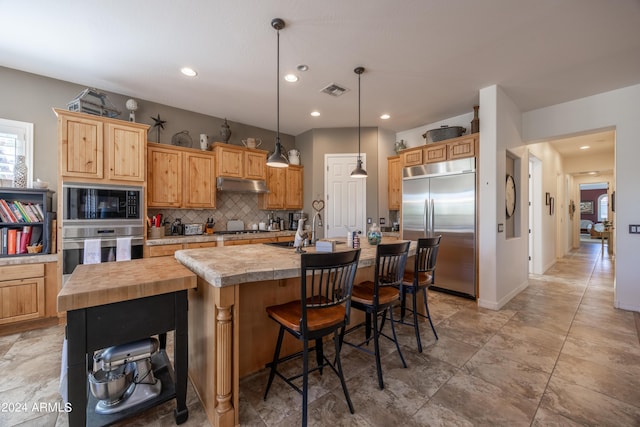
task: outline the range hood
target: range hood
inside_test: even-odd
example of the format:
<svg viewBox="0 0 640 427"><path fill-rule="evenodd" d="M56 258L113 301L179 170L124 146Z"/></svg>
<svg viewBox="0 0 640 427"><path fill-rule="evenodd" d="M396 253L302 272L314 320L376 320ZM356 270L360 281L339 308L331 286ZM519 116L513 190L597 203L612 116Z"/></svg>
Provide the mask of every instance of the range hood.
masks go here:
<svg viewBox="0 0 640 427"><path fill-rule="evenodd" d="M268 193L269 191L266 184L266 181L226 177L217 177L217 190L231 192L254 193Z"/></svg>

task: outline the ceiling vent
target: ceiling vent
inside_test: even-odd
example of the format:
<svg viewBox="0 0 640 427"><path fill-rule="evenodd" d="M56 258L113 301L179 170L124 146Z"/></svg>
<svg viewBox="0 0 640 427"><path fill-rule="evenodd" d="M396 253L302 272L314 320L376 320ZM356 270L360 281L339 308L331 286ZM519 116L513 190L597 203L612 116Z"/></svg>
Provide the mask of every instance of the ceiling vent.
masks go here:
<svg viewBox="0 0 640 427"><path fill-rule="evenodd" d="M349 90L334 83L332 83L322 89L321 90L322 93L325 93L331 96L337 97L340 96Z"/></svg>

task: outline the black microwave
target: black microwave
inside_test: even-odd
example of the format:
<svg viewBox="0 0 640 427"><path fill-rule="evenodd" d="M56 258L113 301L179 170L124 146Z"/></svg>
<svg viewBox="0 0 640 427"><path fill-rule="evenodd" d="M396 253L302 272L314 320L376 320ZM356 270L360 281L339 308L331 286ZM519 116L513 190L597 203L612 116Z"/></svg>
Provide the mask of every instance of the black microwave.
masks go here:
<svg viewBox="0 0 640 427"><path fill-rule="evenodd" d="M63 210L64 220L141 220L143 207L143 188L132 186L113 186L93 184L63 184Z"/></svg>

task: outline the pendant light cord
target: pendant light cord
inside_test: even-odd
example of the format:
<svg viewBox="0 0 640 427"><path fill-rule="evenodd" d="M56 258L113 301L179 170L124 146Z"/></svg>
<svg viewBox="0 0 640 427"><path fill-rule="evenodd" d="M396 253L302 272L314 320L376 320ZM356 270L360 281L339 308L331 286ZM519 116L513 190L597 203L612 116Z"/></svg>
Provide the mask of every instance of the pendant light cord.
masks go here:
<svg viewBox="0 0 640 427"><path fill-rule="evenodd" d="M277 121L276 140L276 144L280 143L279 129L279 125L280 113L279 111L280 97L279 89L280 77L280 35L278 28L277 33L277 73L276 77L277 81Z"/></svg>
<svg viewBox="0 0 640 427"><path fill-rule="evenodd" d="M359 73L358 76L358 160L361 161L361 73Z"/></svg>

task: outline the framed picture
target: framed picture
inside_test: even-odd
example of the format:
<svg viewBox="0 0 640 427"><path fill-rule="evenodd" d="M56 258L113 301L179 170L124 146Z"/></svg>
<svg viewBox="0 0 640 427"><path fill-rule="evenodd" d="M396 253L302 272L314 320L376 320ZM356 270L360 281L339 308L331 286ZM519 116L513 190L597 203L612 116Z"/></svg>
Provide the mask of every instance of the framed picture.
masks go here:
<svg viewBox="0 0 640 427"><path fill-rule="evenodd" d="M551 197L549 192L546 192L546 196L545 203L548 207L550 204L550 199Z"/></svg>
<svg viewBox="0 0 640 427"><path fill-rule="evenodd" d="M554 198L552 197L550 197L549 209L550 215L554 215Z"/></svg>
<svg viewBox="0 0 640 427"><path fill-rule="evenodd" d="M580 204L580 213L593 214L593 201L581 201Z"/></svg>

